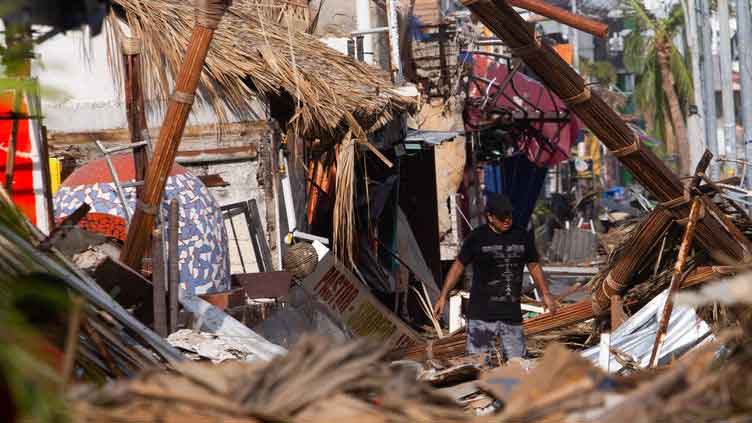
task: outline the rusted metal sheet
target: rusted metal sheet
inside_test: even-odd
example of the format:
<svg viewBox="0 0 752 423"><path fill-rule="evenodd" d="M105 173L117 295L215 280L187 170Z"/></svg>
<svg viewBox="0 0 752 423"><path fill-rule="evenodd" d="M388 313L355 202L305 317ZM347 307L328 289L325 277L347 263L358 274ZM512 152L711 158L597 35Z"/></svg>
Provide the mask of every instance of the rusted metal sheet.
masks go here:
<svg viewBox="0 0 752 423"><path fill-rule="evenodd" d="M283 271L278 271L274 272L250 273L237 274L232 275L233 282L242 286L248 298L252 299L265 298L286 299L292 282L292 277L290 273Z"/></svg>

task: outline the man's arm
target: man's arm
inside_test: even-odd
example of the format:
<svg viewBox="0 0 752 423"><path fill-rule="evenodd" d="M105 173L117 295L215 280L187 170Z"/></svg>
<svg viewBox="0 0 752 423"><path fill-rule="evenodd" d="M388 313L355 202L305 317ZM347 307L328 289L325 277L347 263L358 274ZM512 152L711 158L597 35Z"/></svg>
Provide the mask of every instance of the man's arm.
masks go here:
<svg viewBox="0 0 752 423"><path fill-rule="evenodd" d="M543 298L544 303L551 313L555 313L558 307L551 294L543 272L540 263L536 262L527 263L528 269L533 280Z"/></svg>
<svg viewBox="0 0 752 423"><path fill-rule="evenodd" d="M434 307L434 317L439 318L443 312L448 294L456 285L460 279L464 271L465 265L457 258L452 265L445 279L441 293Z"/></svg>

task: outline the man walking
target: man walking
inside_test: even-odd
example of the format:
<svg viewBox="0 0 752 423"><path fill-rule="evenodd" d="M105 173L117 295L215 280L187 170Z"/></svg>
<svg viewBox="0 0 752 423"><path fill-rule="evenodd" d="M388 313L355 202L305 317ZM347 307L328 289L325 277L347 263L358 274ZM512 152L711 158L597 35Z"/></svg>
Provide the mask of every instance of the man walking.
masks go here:
<svg viewBox="0 0 752 423"><path fill-rule="evenodd" d="M556 312L556 304L551 295L544 277L532 234L521 228L513 226L511 201L505 196L492 193L487 200L486 211L487 224L474 229L465 240L458 256L448 273L440 296L434 308L437 316L442 314L448 294L460 279L467 265L473 264L473 280L470 293L467 330L467 353L476 354L493 351L495 336L500 338L505 358L524 357L526 352L520 301L524 266L526 265L549 311Z"/></svg>

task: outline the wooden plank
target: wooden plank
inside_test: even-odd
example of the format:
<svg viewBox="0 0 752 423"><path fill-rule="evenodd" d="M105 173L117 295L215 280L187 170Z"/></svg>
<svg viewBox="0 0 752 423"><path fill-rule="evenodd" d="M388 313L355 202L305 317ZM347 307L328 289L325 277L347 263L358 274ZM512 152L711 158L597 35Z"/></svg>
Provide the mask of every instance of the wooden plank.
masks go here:
<svg viewBox="0 0 752 423"><path fill-rule="evenodd" d="M170 203L168 234L168 280L169 324L170 334L177 330L178 320L178 304L180 276L179 259L178 245L179 241L179 203L177 198L173 198Z"/></svg>
<svg viewBox="0 0 752 423"><path fill-rule="evenodd" d="M161 229L156 229L152 231L152 290L154 317L154 329L160 336L165 337L168 335L167 330L167 313L165 301L166 297L165 287L166 281L166 271L163 238Z"/></svg>
<svg viewBox="0 0 752 423"><path fill-rule="evenodd" d="M292 275L285 271L271 272L249 273L232 275L233 282L243 287L245 293L250 299L267 298L283 299L287 298L292 282Z"/></svg>
<svg viewBox="0 0 752 423"><path fill-rule="evenodd" d="M220 125L216 124L198 125L191 125L186 127L183 135L185 139L215 137L221 133L222 139L241 138L247 139L261 137L270 132L269 124L264 121L247 121ZM105 144L110 143L130 143L130 135L128 129L107 129L107 130L72 132L63 132L49 131L49 141L51 145L58 146L90 144L97 140ZM149 136L153 139L157 138L162 127L148 129Z"/></svg>

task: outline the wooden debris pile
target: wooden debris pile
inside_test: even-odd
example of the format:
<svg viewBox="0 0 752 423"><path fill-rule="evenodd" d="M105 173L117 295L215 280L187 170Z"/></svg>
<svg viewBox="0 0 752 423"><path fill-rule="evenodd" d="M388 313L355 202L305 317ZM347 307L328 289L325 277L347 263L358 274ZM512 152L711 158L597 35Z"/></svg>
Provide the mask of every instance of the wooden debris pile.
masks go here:
<svg viewBox="0 0 752 423"><path fill-rule="evenodd" d="M74 402L73 408L79 422L100 422L107 421L130 422L200 421L267 422L275 421L312 422L354 421L371 422L461 421L468 418L456 404L416 379L415 374L394 368L382 360L385 351L365 341L336 346L327 339L306 336L288 355L263 364L230 362L219 365L187 363L176 366L174 372L145 372L133 379L117 381L100 389L82 394Z"/></svg>
<svg viewBox="0 0 752 423"><path fill-rule="evenodd" d="M4 310L13 306L22 314L25 322L38 331L43 350L42 359L54 367L63 368L63 381L70 380L74 368L81 370L76 379L99 380L133 375L144 368L163 368L182 360L182 355L110 297L96 282L51 245L50 238L56 235L55 231L48 237L43 236L13 205L4 190L0 191L0 288L6 295L0 306ZM50 297L59 298L60 309L51 309L45 299Z"/></svg>

